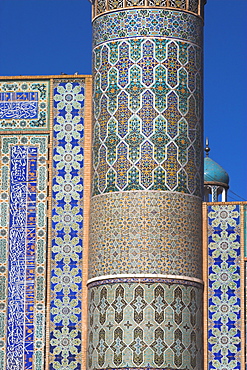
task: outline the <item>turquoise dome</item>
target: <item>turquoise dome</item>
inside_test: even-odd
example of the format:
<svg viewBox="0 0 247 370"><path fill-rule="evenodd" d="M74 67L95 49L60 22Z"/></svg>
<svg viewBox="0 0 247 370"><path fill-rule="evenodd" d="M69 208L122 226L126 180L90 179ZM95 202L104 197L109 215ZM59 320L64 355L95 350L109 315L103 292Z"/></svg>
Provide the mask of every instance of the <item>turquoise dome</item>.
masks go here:
<svg viewBox="0 0 247 370"><path fill-rule="evenodd" d="M218 182L223 183L227 185L229 184L229 176L227 172L217 163L210 158L209 157L205 157L204 160L204 182L210 182L210 183L214 182Z"/></svg>

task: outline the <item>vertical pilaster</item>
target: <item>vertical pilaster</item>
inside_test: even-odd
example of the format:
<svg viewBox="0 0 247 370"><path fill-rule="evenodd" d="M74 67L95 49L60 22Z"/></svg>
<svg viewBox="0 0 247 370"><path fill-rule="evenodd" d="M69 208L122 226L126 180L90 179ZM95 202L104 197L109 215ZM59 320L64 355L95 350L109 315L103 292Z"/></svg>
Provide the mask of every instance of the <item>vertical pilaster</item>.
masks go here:
<svg viewBox="0 0 247 370"><path fill-rule="evenodd" d="M45 319L46 261L47 202L46 201L48 176L47 166L49 135L49 82L47 78L22 77L18 79L2 77L0 81L0 222L0 369L22 369L39 370L44 368L45 328Z"/></svg>
<svg viewBox="0 0 247 370"><path fill-rule="evenodd" d="M108 2L108 9L118 9L106 12L104 0L97 1L96 17L93 22L94 35L93 64L94 81L93 86L93 162L89 262L89 306L88 369L132 368L202 369L202 300L201 241L202 148L202 20L197 13L199 6L198 1L169 1L169 8L151 1L133 2L127 0L125 9L122 2Z"/></svg>
<svg viewBox="0 0 247 370"><path fill-rule="evenodd" d="M245 341L244 324L245 326L244 307L244 254L243 231L243 216L240 203L222 203L210 203L207 205L208 215L207 258L206 265L207 273L205 278L208 282L205 298L207 308L207 326L205 327L207 360L205 363L205 369L211 370L216 368L237 369L244 369Z"/></svg>
<svg viewBox="0 0 247 370"><path fill-rule="evenodd" d="M84 230L83 226L84 206L83 178L84 174L84 117L85 95L85 79L58 79L54 80L53 101L53 167L52 190L52 221L51 225L53 234L51 253L50 290L50 323L49 361L48 365L50 370L64 369L72 366L74 370L81 370L84 352L82 346L84 342L82 337L83 313L82 304L83 290L83 240Z"/></svg>

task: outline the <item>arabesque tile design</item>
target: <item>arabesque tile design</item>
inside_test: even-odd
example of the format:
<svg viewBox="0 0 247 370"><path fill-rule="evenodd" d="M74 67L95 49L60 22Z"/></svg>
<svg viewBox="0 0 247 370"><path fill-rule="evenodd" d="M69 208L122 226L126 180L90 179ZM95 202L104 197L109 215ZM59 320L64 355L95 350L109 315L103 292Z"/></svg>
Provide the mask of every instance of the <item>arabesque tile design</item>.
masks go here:
<svg viewBox="0 0 247 370"><path fill-rule="evenodd" d="M0 82L0 130L5 131L14 130L29 131L36 130L40 131L49 129L49 82L45 80L40 81L38 80L21 80L19 81L8 81Z"/></svg>
<svg viewBox="0 0 247 370"><path fill-rule="evenodd" d="M173 39L153 37L128 38L106 41L94 49L94 118L93 141L93 195L117 191L142 190L163 190L174 191L201 196L202 186L201 180L202 164L202 158L200 154L202 147L202 109L201 96L202 92L201 61L201 47L194 44L177 39L175 34Z"/></svg>
<svg viewBox="0 0 247 370"><path fill-rule="evenodd" d="M173 8L184 11L188 11L200 16L203 17L203 12L204 0L145 0L147 1L141 0L126 0L128 1L120 0L96 0L93 4L93 16L97 16L107 11L112 10L121 10L121 8L130 7L141 7L143 11L150 7L161 8L167 8L165 7Z"/></svg>
<svg viewBox="0 0 247 370"><path fill-rule="evenodd" d="M182 279L201 278L202 262L201 253L202 139L202 18L186 12L188 6L193 6L193 11L197 11L195 2L171 1L168 6L186 11L158 8L145 8L149 2L127 0L123 8L95 17L93 21L93 84L93 163L89 259L89 278L102 279L101 285L90 286L89 305L89 368L97 370L123 368L139 369L160 368L168 370L183 369L202 369L201 317L201 303L194 304L195 291L183 285ZM146 274L177 275L183 278L173 285L172 278L159 286L149 282L138 285L122 281L125 274ZM198 323L197 329L189 329L186 325L189 319L179 313L186 305L194 309L194 322ZM105 12L113 3L100 0L95 2L96 14ZM103 280L109 275L116 275L116 284ZM162 309L153 303L156 292L159 302L165 302ZM120 0L114 3L116 9L122 5ZM127 9L135 4L144 8Z"/></svg>
<svg viewBox="0 0 247 370"><path fill-rule="evenodd" d="M88 369L103 369L129 368L140 369L151 368L201 370L202 366L202 354L201 350L202 332L201 314L202 306L202 285L193 282L168 279L137 279L112 279L89 284L89 329Z"/></svg>
<svg viewBox="0 0 247 370"><path fill-rule="evenodd" d="M128 38L133 39L141 37L167 38L176 38L182 41L192 42L194 44L201 45L202 33L202 19L192 14L181 12L182 11L155 8L137 9L129 9L125 8L125 9L98 16L94 21L93 36L93 45L94 47L106 41L114 41L119 39Z"/></svg>
<svg viewBox="0 0 247 370"><path fill-rule="evenodd" d="M241 332L241 322L243 319L241 309L241 303L242 299L241 294L241 262L242 256L240 236L240 205L229 204L208 206L208 304L208 369L241 369L241 354L244 349L241 340L243 334Z"/></svg>
<svg viewBox="0 0 247 370"><path fill-rule="evenodd" d="M184 194L164 192L133 192L111 193L95 197L91 200L91 217L89 263L89 278L110 274L142 273L167 274L180 275L201 278L201 200Z"/></svg>
<svg viewBox="0 0 247 370"><path fill-rule="evenodd" d="M45 321L46 275L46 246L47 216L46 212L47 178L48 135L4 135L0 136L0 185L0 300L0 369L10 368L25 369L42 369L44 365Z"/></svg>
<svg viewBox="0 0 247 370"><path fill-rule="evenodd" d="M83 150L84 138L84 80L63 80L56 80L54 84L54 118L53 167L52 192L52 228L53 232L51 262L51 275L50 344L49 354L50 370L66 369L75 370L81 369L82 355L81 341L82 331L81 321L82 289L82 257L83 235L83 186L84 154Z"/></svg>

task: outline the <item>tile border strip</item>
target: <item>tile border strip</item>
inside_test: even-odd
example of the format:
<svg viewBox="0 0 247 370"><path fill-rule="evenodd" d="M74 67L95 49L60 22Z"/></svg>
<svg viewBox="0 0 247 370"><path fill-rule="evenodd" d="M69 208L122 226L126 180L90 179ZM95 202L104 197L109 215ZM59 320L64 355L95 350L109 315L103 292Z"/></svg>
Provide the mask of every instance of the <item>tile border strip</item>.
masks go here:
<svg viewBox="0 0 247 370"><path fill-rule="evenodd" d="M143 30L145 30L145 37L149 38L150 37L169 38L191 42L194 44L199 46L202 35L203 20L195 14L186 12L185 14L180 10L173 8L160 8L150 7L144 8L138 7L134 8L125 7L127 8L121 8L108 12L99 14L96 18L93 19L94 34L93 41L93 47L97 46L105 42L133 37L136 38L143 36ZM136 20L137 14L141 15L151 11L152 15L159 16L161 15L164 20L163 25L161 21L155 26L155 30L151 30L149 23L142 24L142 28L132 27L127 36L122 34L121 31L127 26L122 22L129 22L127 17L123 19L120 13L128 13L128 15L134 14ZM186 18L193 19L197 26L197 30L189 31L189 35L184 36L184 30L176 29L175 37L167 33L166 30L171 30L172 27L170 19L164 17L165 12L167 14L171 14L177 18ZM99 24L103 21L99 18L103 18L104 28L100 28ZM108 33L104 30L108 29L108 21L111 28ZM148 18L147 22L151 22ZM119 26L115 26L117 22Z"/></svg>
<svg viewBox="0 0 247 370"><path fill-rule="evenodd" d="M51 252L52 234L52 230L51 226L52 220L52 171L53 167L52 166L53 141L53 84L54 80L52 78L50 81L50 102L49 100L50 108L50 133L49 131L50 136L49 147L48 151L49 158L47 163L48 167L49 181L47 185L48 187L48 193L47 200L48 204L47 215L48 233L47 240L47 263L46 267L47 275L47 286L46 303L47 301L46 308L46 335L45 339L46 347L48 349L50 344L50 308L51 294L50 286L51 272ZM49 370L49 350L46 351L45 356L45 370Z"/></svg>
<svg viewBox="0 0 247 370"><path fill-rule="evenodd" d="M208 313L208 243L207 239L208 231L208 207L206 203L203 203L202 206L202 257L203 279L204 283L203 306L203 353L204 351L203 369L205 370L207 369L208 357L208 344L207 340L208 336L208 321L207 317Z"/></svg>
<svg viewBox="0 0 247 370"><path fill-rule="evenodd" d="M84 118L84 143L88 143L84 147L84 169L86 169L87 167L87 171L84 170L84 192L83 211L84 215L83 246L83 258L82 265L83 263L82 276L82 289L83 293L82 318L81 325L82 331L82 365L81 363L82 370L86 370L87 360L87 337L88 321L87 317L88 313L88 291L87 287L88 273L88 261L89 239L89 229L90 211L91 189L91 153L92 131L92 98L91 100L92 92L92 78L85 78L85 95Z"/></svg>
<svg viewBox="0 0 247 370"><path fill-rule="evenodd" d="M208 345L204 351L207 355L208 359L206 365L208 369L214 368L224 361L225 366L233 366L242 370L244 349L243 314L242 316L243 308L243 257L242 230L242 215L241 211L242 207L241 203L233 202L230 204L227 202L218 202L217 204L213 203L206 203L208 214L207 220L208 224L207 247L207 276L208 292L206 312L207 312L207 332L206 341ZM230 258L234 266L234 270L228 267L229 277L227 278L228 282L224 283L225 279L221 279L221 274L227 267L221 263ZM231 344L237 348L228 348L226 345L231 341L219 343L213 339L220 338L223 334L230 338L237 338ZM225 320L231 320L231 327L235 329L236 333L232 332L228 328L229 333L220 328L223 325L228 325ZM213 308L215 304L219 307L226 305L228 309L222 309L221 313ZM230 291L232 299L225 300L228 294L227 287ZM226 241L226 245L221 245L222 241ZM228 308L234 305L234 309ZM233 244L230 248L228 243ZM229 237L232 232L233 236ZM218 321L221 323L217 326ZM234 352L233 356L229 355ZM233 254L230 254L231 250Z"/></svg>
<svg viewBox="0 0 247 370"><path fill-rule="evenodd" d="M170 368L165 367L167 368L162 368L146 367L128 367L127 369L129 370L177 370L177 369L169 367ZM125 369L127 368L97 368L94 370L127 370ZM185 369L180 369L183 370L187 370Z"/></svg>
<svg viewBox="0 0 247 370"><path fill-rule="evenodd" d="M88 285L96 281L102 280L117 279L126 279L130 278L141 279L147 278L152 279L173 279L191 281L198 283L203 285L204 284L203 280L196 278L185 276L179 275L159 274L117 274L115 275L104 275L97 277L92 278L87 281L87 285Z"/></svg>
<svg viewBox="0 0 247 370"><path fill-rule="evenodd" d="M35 276L36 254L36 242L37 234L36 230L37 218L37 194L38 176L37 172L38 158L38 150L37 146L13 145L10 151L10 164L9 168L10 174L9 195L10 193L9 206L9 222L8 247L7 297L6 340L6 366L23 366L24 369L29 368L33 369L32 363L34 358L35 332L35 317L31 310L35 308L35 282L38 278ZM18 261L15 255L16 251L19 255ZM15 315L16 307L18 312L20 316ZM26 356L22 356L21 353L26 353ZM16 335L12 334L16 331ZM24 171L21 171L21 166Z"/></svg>
<svg viewBox="0 0 247 370"><path fill-rule="evenodd" d="M244 234L244 227L245 219L244 204L240 205L240 252L241 256L240 263L240 276L242 284L241 285L241 294L240 292L241 298L241 369L245 369L246 364L245 363L245 359L246 353L245 355L246 342L245 321L246 312L245 311L245 300L246 302L245 295L245 272L244 249L245 245Z"/></svg>
<svg viewBox="0 0 247 370"><path fill-rule="evenodd" d="M93 199L110 194L123 194L125 195L127 193L138 193L143 194L148 193L146 194L153 193L157 193L161 195L164 194L177 194L183 196L187 196L193 198L197 198L201 201L201 197L193 194L186 193L182 193L178 191L159 190L140 190L136 189L138 190L129 190L125 191L121 190L117 191L112 191L107 193L103 193L91 196L92 200Z"/></svg>
<svg viewBox="0 0 247 370"><path fill-rule="evenodd" d="M202 280L185 276L172 275L152 274L121 274L117 275L107 275L94 278L88 280L87 284L88 288L92 288L92 287L106 284L121 283L165 283L176 284L189 285L196 286L203 289L204 284Z"/></svg>

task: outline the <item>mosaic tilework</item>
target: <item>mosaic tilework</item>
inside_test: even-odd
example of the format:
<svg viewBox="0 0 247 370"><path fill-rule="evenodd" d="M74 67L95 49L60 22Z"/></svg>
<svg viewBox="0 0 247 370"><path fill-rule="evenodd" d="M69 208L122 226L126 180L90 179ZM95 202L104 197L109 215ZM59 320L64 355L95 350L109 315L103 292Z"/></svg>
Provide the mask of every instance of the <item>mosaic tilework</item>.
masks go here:
<svg viewBox="0 0 247 370"><path fill-rule="evenodd" d="M46 232L46 195L48 144L48 135L41 135L9 136L5 135L0 137L0 216L0 356L1 360L0 369L10 368L23 369L41 369L44 363L45 307L45 278L46 248L45 244ZM25 357L21 353L25 353Z"/></svg>
<svg viewBox="0 0 247 370"><path fill-rule="evenodd" d="M0 82L0 131L9 131L10 129L23 130L41 130L48 129L49 107L48 109L49 99L49 82L44 80L40 81L37 80L33 81L27 80L29 81L20 80L22 81L8 81Z"/></svg>
<svg viewBox="0 0 247 370"><path fill-rule="evenodd" d="M93 179L93 195L114 191L143 190L165 190L176 191L201 196L201 177L202 165L201 150L202 146L201 117L202 113L201 100L201 49L187 42L158 39L141 39L119 41L116 47L112 48L112 43L105 43L94 50L94 70L95 79L94 106L93 161L94 174Z"/></svg>
<svg viewBox="0 0 247 370"><path fill-rule="evenodd" d="M208 206L208 307L208 369L241 369L241 353L243 350L241 342L241 322L242 318L241 309L241 286L240 263L241 259L240 236L240 205L222 205Z"/></svg>
<svg viewBox="0 0 247 370"><path fill-rule="evenodd" d="M94 77L93 96L93 171L90 232L89 268L89 278L121 274L170 274L201 278L201 256L202 134L201 130L202 122L202 21L192 14L156 9L132 9L113 12L96 18L93 23L94 28L93 73ZM168 370L202 369L201 348L201 299L196 292L179 281L175 284L164 282L160 286L150 283L112 282L108 284L104 279L101 285L89 286L89 369L100 369L133 368L137 369L160 368ZM193 307L196 330L188 328L189 318L180 313L186 307ZM105 12L104 1L95 4L100 6L99 12ZM134 3L130 0L126 0L126 6ZM179 1L172 1L175 7Z"/></svg>
<svg viewBox="0 0 247 370"><path fill-rule="evenodd" d="M201 328L202 286L193 282L159 279L159 281L150 279L145 283L145 279L124 279L121 283L121 279L113 279L89 284L89 324L88 369L117 368L136 368L189 369L202 370L202 354L200 350L202 338Z"/></svg>
<svg viewBox="0 0 247 370"><path fill-rule="evenodd" d="M193 197L177 193L159 192L141 192L112 193L100 196L94 197L91 202L90 248L89 257L89 278L97 277L102 275L132 273L151 273L181 275L201 278L201 201Z"/></svg>
<svg viewBox="0 0 247 370"><path fill-rule="evenodd" d="M50 352L49 358L50 370L66 369L77 370L81 369L81 342L82 326L81 322L82 274L82 248L83 226L83 166L84 110L84 80L57 80L54 85L54 121L53 164L54 171L52 185L52 228L53 232L52 247L51 281Z"/></svg>
<svg viewBox="0 0 247 370"><path fill-rule="evenodd" d="M121 10L121 8L130 7L144 7L145 11L149 7L154 7L158 8L159 7L164 8L166 7L180 9L183 11L189 11L197 15L200 15L203 19L204 11L204 1L202 0L160 0L125 0L127 1L119 0L97 0L92 3L93 7L93 17L98 16L103 13L110 10L117 10L115 9Z"/></svg>
<svg viewBox="0 0 247 370"><path fill-rule="evenodd" d="M37 147L16 146L11 147L10 168L10 202L9 237L8 270L8 295L7 299L8 303L7 322L6 357L6 362L7 368L16 368L33 369L32 365L34 354L34 315L33 317L34 305L35 253L36 229L36 200L37 178Z"/></svg>
<svg viewBox="0 0 247 370"><path fill-rule="evenodd" d="M191 14L173 10L155 9L127 9L103 15L94 20L93 25L93 37L94 47L106 41L116 41L123 38L154 37L161 39L170 37L193 43L199 46L202 44L202 28L203 24L201 19Z"/></svg>

